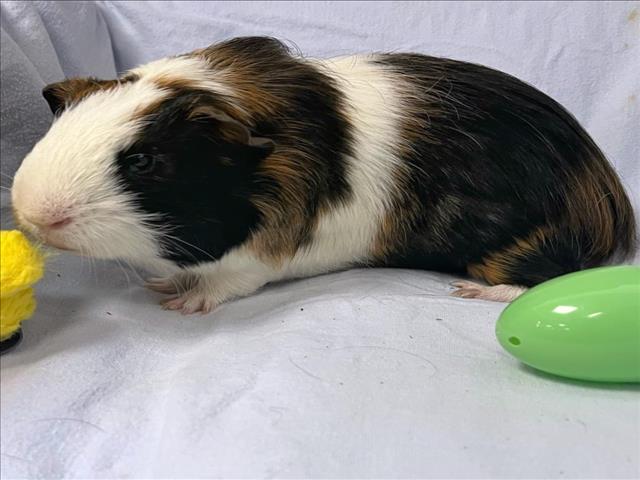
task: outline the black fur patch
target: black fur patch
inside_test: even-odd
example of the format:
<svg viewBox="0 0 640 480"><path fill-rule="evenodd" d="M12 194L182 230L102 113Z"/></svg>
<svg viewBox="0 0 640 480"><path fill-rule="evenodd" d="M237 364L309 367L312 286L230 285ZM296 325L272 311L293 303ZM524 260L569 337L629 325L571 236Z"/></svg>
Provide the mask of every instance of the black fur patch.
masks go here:
<svg viewBox="0 0 640 480"><path fill-rule="evenodd" d="M377 63L394 71L413 86L422 103L414 110L425 125L424 135L416 140L403 160L412 167L408 187L419 200L420 206L406 242L397 246L396 253L387 259L387 264L443 270L460 271L492 252L499 252L541 226L553 225L555 235L543 250L521 261L521 268L515 268L511 279L514 283L529 284L603 260L613 252L601 252L600 258L586 258L589 238L575 238L567 224L568 203L572 196L569 186L572 178L579 178L595 163L615 176L608 163L576 120L556 102L531 86L509 75L479 65L413 54L390 54L378 58ZM584 212L586 236L600 234L588 226L590 213ZM625 209L626 205L612 205L611 214ZM620 231L626 233L633 225L620 224ZM598 180L604 185L607 180L604 176ZM586 204L577 207L589 210Z"/></svg>
<svg viewBox="0 0 640 480"><path fill-rule="evenodd" d="M162 216L153 223L167 233L164 238L167 258L184 265L217 259L230 248L243 242L258 222L258 213L249 200L253 185L253 175L265 153L259 148L225 141L220 138L216 122L200 118L188 119L194 106L203 103L209 94L201 92L184 92L179 96L168 99L147 117L148 124L134 145L118 155L117 165L121 182L126 190L136 195L138 208L146 213ZM131 170L131 159L139 154L150 155L156 166L141 174Z"/></svg>
<svg viewBox="0 0 640 480"><path fill-rule="evenodd" d="M125 83L137 82L138 78L135 74L128 74L119 79L103 80L91 77L87 78L69 78L62 81L47 85L42 89L42 94L49 106L51 111L55 116L59 116L63 111L79 102L93 93L104 90L115 88Z"/></svg>

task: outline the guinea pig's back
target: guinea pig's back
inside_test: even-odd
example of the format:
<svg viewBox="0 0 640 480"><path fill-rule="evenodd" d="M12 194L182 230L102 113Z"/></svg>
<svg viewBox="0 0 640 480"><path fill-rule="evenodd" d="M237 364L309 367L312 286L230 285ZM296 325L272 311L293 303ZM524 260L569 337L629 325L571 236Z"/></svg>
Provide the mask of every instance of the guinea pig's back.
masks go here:
<svg viewBox="0 0 640 480"><path fill-rule="evenodd" d="M399 115L395 157L394 188L373 254L387 265L447 270L463 270L492 284L505 283L532 285L561 274L605 263L616 253L631 253L635 237L634 217L630 203L614 170L588 134L563 107L546 95L514 77L479 65L413 54L374 55L368 59L393 86L393 92L379 92L395 110L389 115Z"/></svg>
<svg viewBox="0 0 640 480"><path fill-rule="evenodd" d="M243 106L258 133L275 141L276 149L258 168L259 189L251 194L262 220L249 245L254 254L286 263L282 276L303 276L360 264L396 266L467 272L492 284L502 283L532 285L558 275L607 262L616 253L630 253L636 236L631 205L614 170L580 124L553 99L512 76L474 64L414 54L372 54L321 60L300 58L275 39L241 38L200 51L214 72L221 70Z"/></svg>

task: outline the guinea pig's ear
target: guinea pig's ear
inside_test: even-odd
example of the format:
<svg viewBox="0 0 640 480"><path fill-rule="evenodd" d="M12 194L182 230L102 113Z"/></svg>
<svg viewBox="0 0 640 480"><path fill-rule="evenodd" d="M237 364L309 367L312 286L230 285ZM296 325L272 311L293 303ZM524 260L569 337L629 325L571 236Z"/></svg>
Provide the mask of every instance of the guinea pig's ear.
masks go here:
<svg viewBox="0 0 640 480"><path fill-rule="evenodd" d="M77 102L90 94L100 90L111 88L119 83L117 80L100 80L93 78L71 78L63 81L50 84L43 88L42 94L51 109L52 113L57 114L63 111L69 105Z"/></svg>
<svg viewBox="0 0 640 480"><path fill-rule="evenodd" d="M44 87L42 91L42 95L47 102L49 106L51 111L54 115L63 110L66 102L64 92L66 91L60 85L65 82L60 82L58 83L50 84Z"/></svg>
<svg viewBox="0 0 640 480"><path fill-rule="evenodd" d="M259 153L264 157L268 156L273 152L275 145L271 139L254 135L248 127L242 123L235 120L223 112L213 107L206 105L198 105L191 110L189 117L191 119L205 119L214 123L218 132L222 139L232 144L248 146L253 150Z"/></svg>

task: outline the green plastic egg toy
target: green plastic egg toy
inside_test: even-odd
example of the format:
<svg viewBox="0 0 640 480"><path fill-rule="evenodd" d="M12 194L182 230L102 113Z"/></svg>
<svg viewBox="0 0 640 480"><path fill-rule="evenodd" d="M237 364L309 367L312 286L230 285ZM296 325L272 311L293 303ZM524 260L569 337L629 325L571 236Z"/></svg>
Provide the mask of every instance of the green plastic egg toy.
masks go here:
<svg viewBox="0 0 640 480"><path fill-rule="evenodd" d="M511 303L502 313L497 323L496 334L501 345L510 353L525 364L548 373L576 379L606 382L640 382L640 266L616 266L590 269L558 277L536 286Z"/></svg>

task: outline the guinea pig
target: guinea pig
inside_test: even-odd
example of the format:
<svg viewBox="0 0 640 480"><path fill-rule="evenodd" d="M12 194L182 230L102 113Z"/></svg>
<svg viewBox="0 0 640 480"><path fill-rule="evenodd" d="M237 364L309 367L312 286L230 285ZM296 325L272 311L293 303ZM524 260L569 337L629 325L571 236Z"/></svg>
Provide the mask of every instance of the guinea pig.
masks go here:
<svg viewBox="0 0 640 480"><path fill-rule="evenodd" d="M235 38L191 53L153 61L111 81L77 77L47 86L42 93L56 116L48 132L25 158L14 179L11 197L16 219L23 228L50 245L93 257L128 260L162 272L147 285L167 295L162 306L185 313L208 312L226 300L251 294L269 282L315 275L354 267L403 267L449 272L482 280L483 284L460 280L453 295L509 302L531 286L563 274L604 264L632 252L636 238L632 207L613 168L580 124L556 101L515 77L480 65L416 54L374 54L325 59L301 58L272 37Z"/></svg>

